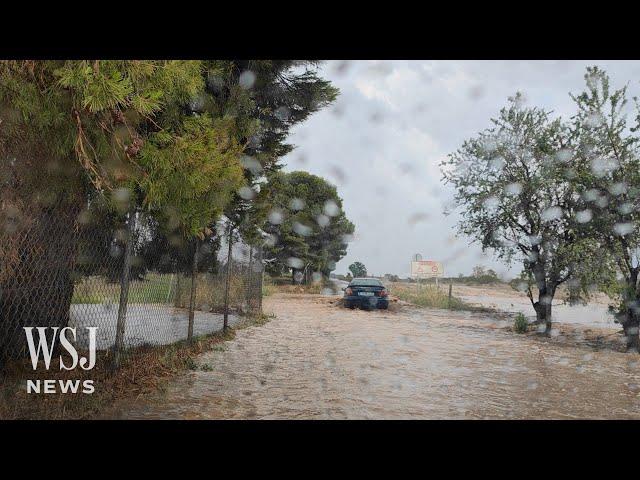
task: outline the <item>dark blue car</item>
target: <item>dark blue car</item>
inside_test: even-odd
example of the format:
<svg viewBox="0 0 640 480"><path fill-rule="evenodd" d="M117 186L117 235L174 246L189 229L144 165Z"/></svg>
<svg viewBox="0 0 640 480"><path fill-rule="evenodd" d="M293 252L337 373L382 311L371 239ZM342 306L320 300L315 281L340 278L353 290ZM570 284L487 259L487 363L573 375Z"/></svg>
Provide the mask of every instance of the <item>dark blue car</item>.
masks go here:
<svg viewBox="0 0 640 480"><path fill-rule="evenodd" d="M366 309L380 308L381 309L387 309L389 304L387 291L383 284L377 278L354 278L344 290L344 306L348 308L353 308L358 307Z"/></svg>

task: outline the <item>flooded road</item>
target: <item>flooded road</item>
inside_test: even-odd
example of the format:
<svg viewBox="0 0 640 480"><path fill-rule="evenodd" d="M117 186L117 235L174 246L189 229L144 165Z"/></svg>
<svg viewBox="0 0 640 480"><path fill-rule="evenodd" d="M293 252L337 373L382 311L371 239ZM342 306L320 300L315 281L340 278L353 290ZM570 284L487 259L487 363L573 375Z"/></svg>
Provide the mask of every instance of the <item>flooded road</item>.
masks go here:
<svg viewBox="0 0 640 480"><path fill-rule="evenodd" d="M335 297L278 294L265 299L265 311L278 315L265 325L238 331L236 339L199 357L197 370L184 374L172 381L166 392L145 400L120 407L111 417L149 419L398 419L563 418L640 418L640 355L561 344L512 333L502 329L503 324L477 314L403 307L396 311L372 311L347 310L331 304Z"/></svg>
<svg viewBox="0 0 640 480"><path fill-rule="evenodd" d="M520 312L532 320L536 319L531 303L525 294L514 291L505 291L505 289L495 289L479 287L460 286L456 285L453 289L454 295L471 304L493 308L505 312L516 313ZM557 296L553 301L553 320L558 323L579 325L620 330L620 326L614 322L614 317L608 313L608 301L593 301L586 305L570 305L566 303Z"/></svg>

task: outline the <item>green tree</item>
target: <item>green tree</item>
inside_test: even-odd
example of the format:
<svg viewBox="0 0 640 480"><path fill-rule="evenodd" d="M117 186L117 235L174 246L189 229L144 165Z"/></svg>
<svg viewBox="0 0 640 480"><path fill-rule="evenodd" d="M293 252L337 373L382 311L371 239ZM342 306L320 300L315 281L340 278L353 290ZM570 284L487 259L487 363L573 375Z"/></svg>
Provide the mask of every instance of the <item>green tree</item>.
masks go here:
<svg viewBox="0 0 640 480"><path fill-rule="evenodd" d="M358 261L357 261L353 263L347 268L352 272L354 278L359 277L367 277L367 272L366 268L364 264Z"/></svg>
<svg viewBox="0 0 640 480"><path fill-rule="evenodd" d="M297 172L290 173L274 172L261 190L256 203L265 214L267 220L262 228L270 237L265 255L268 259L268 269L275 274L281 274L285 271L291 270L293 281L303 281L307 284L315 273L327 276L335 268L335 264L345 255L350 235L354 233L354 226L346 217L342 207L342 202L335 187L322 178L305 172Z"/></svg>
<svg viewBox="0 0 640 480"><path fill-rule="evenodd" d="M225 216L228 220L227 232L238 230L246 240L257 242L260 235L257 227L264 222L266 212L256 207L252 199L269 174L280 169L279 160L295 147L286 141L291 127L306 120L310 115L327 106L336 99L339 90L318 75L318 61L269 60L234 60L225 62L216 62L212 65L213 73L208 73L207 92L221 105L230 105L220 109L226 114L238 112L238 104L242 106L243 114L251 120L245 129L239 130L239 142L245 146L243 162L246 187L242 191L234 194L233 199L225 209ZM245 99L241 102L237 102L240 97Z"/></svg>
<svg viewBox="0 0 640 480"><path fill-rule="evenodd" d="M585 74L585 88L583 92L572 96L577 106L577 114L573 117L572 130L575 137L575 147L566 153L566 160L571 166L574 173L573 179L580 194L582 208L578 213L581 227L603 247L598 258L608 257L614 262L623 280L622 284L613 281L609 290L619 301L616 310L617 321L622 325L629 348L640 350L640 343L638 333L640 321L640 288L638 276L640 272L640 154L640 139L637 132L640 127L640 110L636 109L635 123L631 124L627 121L626 112L628 105L626 87L616 90L611 89L609 76L602 70L596 67L590 67Z"/></svg>
<svg viewBox="0 0 640 480"><path fill-rule="evenodd" d="M2 249L0 280L0 326L14 329L9 320L32 325L66 325L73 288L72 270L79 250L74 232L84 211L106 198L111 204L103 211L129 212L132 220L135 210L166 219L182 237L202 235L212 218L220 214L232 194L244 183L239 156L243 149L236 132L244 126L233 117L219 118L207 113L200 114L191 107L204 91L204 63L199 61L97 61L0 61L0 144L1 220L13 219L14 242ZM11 272L21 271L19 278Z"/></svg>
<svg viewBox="0 0 640 480"><path fill-rule="evenodd" d="M460 209L461 219L458 223L458 231L479 242L483 249L492 249L498 258L509 263L515 258L523 262L523 281L521 286L530 298L539 323L545 323L545 333L550 333L552 323L552 302L558 287L570 279L574 279L584 295L588 294L588 285L607 271L603 262L597 261L599 248L596 242L580 232L576 214L580 208L574 186L570 180L571 174L561 159L571 140L569 129L558 119L552 120L549 113L537 108L522 107L522 98L519 94L509 99L509 105L501 110L499 116L492 120L493 126L463 143L462 147L441 164L444 181L455 188L455 202ZM537 290L537 299L533 290L534 285Z"/></svg>

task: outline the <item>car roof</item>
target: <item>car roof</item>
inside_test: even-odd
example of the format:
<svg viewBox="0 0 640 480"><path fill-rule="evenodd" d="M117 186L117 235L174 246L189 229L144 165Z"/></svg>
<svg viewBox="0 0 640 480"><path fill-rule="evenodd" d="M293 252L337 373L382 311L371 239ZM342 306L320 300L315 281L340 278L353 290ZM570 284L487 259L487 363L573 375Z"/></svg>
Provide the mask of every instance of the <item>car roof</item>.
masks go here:
<svg viewBox="0 0 640 480"><path fill-rule="evenodd" d="M358 281L369 281L376 282L381 285L382 285L382 281L379 279L372 277L356 277L352 279L350 283L351 283L357 280Z"/></svg>

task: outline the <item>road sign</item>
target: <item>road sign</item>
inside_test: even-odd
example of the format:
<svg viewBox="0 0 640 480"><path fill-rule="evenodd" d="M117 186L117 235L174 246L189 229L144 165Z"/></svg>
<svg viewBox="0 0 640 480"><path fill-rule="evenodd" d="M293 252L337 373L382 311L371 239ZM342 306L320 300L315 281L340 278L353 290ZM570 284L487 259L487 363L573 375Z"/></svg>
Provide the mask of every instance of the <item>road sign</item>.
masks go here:
<svg viewBox="0 0 640 480"><path fill-rule="evenodd" d="M444 275L444 271L443 266L441 262L426 260L427 261L422 260L418 261L411 261L411 276L414 278L436 278Z"/></svg>

